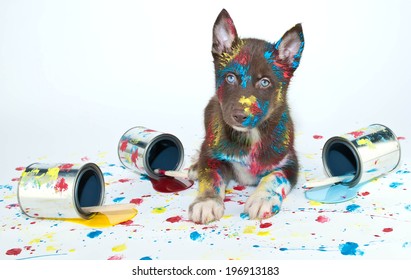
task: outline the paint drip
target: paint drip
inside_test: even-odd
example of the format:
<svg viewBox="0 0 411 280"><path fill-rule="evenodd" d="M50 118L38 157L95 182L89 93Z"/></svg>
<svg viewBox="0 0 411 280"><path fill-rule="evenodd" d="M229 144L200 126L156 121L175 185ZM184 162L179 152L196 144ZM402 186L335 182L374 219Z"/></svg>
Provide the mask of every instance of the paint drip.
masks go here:
<svg viewBox="0 0 411 280"><path fill-rule="evenodd" d="M150 178L150 180L153 186L153 189L159 192L168 193L172 193L182 191L187 189L191 187L194 183L193 181L180 178L175 178L169 177L163 176L165 177L161 177L158 179Z"/></svg>

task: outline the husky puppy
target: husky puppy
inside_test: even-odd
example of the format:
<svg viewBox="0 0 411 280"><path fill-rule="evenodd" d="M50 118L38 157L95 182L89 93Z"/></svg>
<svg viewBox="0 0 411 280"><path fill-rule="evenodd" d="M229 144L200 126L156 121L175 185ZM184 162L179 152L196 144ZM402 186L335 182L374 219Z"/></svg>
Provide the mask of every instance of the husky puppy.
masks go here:
<svg viewBox="0 0 411 280"><path fill-rule="evenodd" d="M196 199L189 207L189 218L196 223L207 223L222 218L224 210L225 189L229 181L233 180L242 185L255 185L256 189L245 202L245 211L251 219L264 219L278 213L285 197L296 183L298 172L298 162L294 146L294 128L287 102L287 90L292 77L299 64L304 46L303 28L299 23L285 33L277 43L270 43L264 40L239 38L233 21L227 11L223 9L214 23L212 53L214 59L216 91L206 107L204 117L205 137L200 150L198 161L191 166L189 172L191 179L198 179L199 189Z"/></svg>

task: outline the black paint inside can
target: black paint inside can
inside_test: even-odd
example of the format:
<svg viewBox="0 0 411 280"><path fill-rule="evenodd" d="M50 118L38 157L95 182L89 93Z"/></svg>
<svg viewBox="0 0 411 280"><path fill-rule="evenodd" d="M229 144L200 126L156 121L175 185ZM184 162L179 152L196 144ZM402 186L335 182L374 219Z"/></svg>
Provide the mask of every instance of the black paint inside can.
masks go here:
<svg viewBox="0 0 411 280"><path fill-rule="evenodd" d="M102 201L104 192L103 188L104 184L101 177L92 169L87 169L79 175L77 182L76 191L76 201L79 207L87 207L100 205Z"/></svg>

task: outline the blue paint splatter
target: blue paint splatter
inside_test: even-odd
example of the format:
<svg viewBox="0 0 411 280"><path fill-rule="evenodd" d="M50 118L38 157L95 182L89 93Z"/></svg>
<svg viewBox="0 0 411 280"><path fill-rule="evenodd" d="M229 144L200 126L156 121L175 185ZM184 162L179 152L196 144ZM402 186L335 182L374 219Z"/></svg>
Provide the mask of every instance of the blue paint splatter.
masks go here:
<svg viewBox="0 0 411 280"><path fill-rule="evenodd" d="M280 251L287 251L289 249L287 248L279 248Z"/></svg>
<svg viewBox="0 0 411 280"><path fill-rule="evenodd" d="M150 177L149 176L145 174L141 174L140 179L141 180L145 180L149 181L150 179Z"/></svg>
<svg viewBox="0 0 411 280"><path fill-rule="evenodd" d="M253 245L252 247L257 248L261 247L258 245Z"/></svg>
<svg viewBox="0 0 411 280"><path fill-rule="evenodd" d="M274 205L271 210L271 212L275 215L279 213L280 211L280 207L278 205Z"/></svg>
<svg viewBox="0 0 411 280"><path fill-rule="evenodd" d="M373 169L368 170L365 172L370 173L375 172L379 170L377 168L373 168Z"/></svg>
<svg viewBox="0 0 411 280"><path fill-rule="evenodd" d="M411 204L409 204L404 207L407 211L411 211Z"/></svg>
<svg viewBox="0 0 411 280"><path fill-rule="evenodd" d="M118 197L114 199L113 198L113 202L118 203L116 202L120 202L126 198L124 197Z"/></svg>
<svg viewBox="0 0 411 280"><path fill-rule="evenodd" d="M152 260L152 258L148 256L147 256L140 258L140 260Z"/></svg>
<svg viewBox="0 0 411 280"><path fill-rule="evenodd" d="M411 247L411 243L409 242L404 242L404 245L403 243L402 248L410 248Z"/></svg>
<svg viewBox="0 0 411 280"><path fill-rule="evenodd" d="M400 182L393 182L388 186L391 188L396 188L404 184Z"/></svg>
<svg viewBox="0 0 411 280"><path fill-rule="evenodd" d="M10 185L0 185L0 189L5 189L12 190L13 187Z"/></svg>
<svg viewBox="0 0 411 280"><path fill-rule="evenodd" d="M102 231L98 230L94 231L93 231L87 234L87 237L91 238L95 238L98 237L101 233L102 235Z"/></svg>
<svg viewBox="0 0 411 280"><path fill-rule="evenodd" d="M350 204L352 205L348 205L346 208L347 211L349 212L353 212L360 208L362 206L360 206L356 204Z"/></svg>
<svg viewBox="0 0 411 280"><path fill-rule="evenodd" d="M241 219L249 219L249 214L247 213L241 213L240 216Z"/></svg>
<svg viewBox="0 0 411 280"><path fill-rule="evenodd" d="M353 255L351 256L360 255L360 256L364 255L364 252L358 249L359 245L357 243L353 242L346 242L345 244L341 244L339 245L339 249L342 255Z"/></svg>
<svg viewBox="0 0 411 280"><path fill-rule="evenodd" d="M104 176L113 176L112 173L108 172L104 172L103 175Z"/></svg>
<svg viewBox="0 0 411 280"><path fill-rule="evenodd" d="M398 174L407 174L411 173L410 171L406 170L399 170L395 173Z"/></svg>
<svg viewBox="0 0 411 280"><path fill-rule="evenodd" d="M201 233L200 235L197 231L193 231L195 232L190 233L190 239L194 241L201 240L201 236L202 238Z"/></svg>

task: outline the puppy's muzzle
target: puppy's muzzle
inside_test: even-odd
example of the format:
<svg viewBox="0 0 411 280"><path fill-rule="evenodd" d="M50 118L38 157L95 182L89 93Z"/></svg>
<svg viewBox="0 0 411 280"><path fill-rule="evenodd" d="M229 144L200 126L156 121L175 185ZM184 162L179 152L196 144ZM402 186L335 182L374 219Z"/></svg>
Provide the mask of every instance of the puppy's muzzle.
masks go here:
<svg viewBox="0 0 411 280"><path fill-rule="evenodd" d="M246 120L247 116L244 111L243 109L234 109L232 113L232 117L235 122L239 125L242 126L243 122Z"/></svg>

